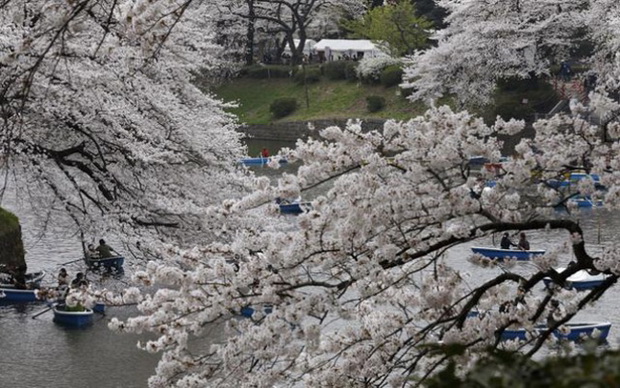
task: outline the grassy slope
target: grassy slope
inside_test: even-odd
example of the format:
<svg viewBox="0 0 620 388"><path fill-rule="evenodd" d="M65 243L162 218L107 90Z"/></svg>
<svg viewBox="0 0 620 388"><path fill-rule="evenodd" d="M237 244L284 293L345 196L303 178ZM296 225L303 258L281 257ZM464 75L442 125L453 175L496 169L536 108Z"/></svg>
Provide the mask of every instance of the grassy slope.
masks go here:
<svg viewBox="0 0 620 388"><path fill-rule="evenodd" d="M386 88L380 85L368 85L350 81L330 81L322 78L320 82L308 85L309 108L306 107L305 91L303 85L297 85L292 79L259 79L239 78L229 82L212 91L225 101L235 101L239 102L239 107L230 111L239 116L242 122L252 124L264 124L276 121L300 121L318 119L345 118L392 118L402 120L417 116L427 109L421 104L413 104L397 93L398 87ZM269 107L273 100L283 97L293 97L297 99L298 108L293 114L278 120L272 120ZM366 112L366 97L370 95L378 95L384 97L386 101L386 107L381 111L373 113Z"/></svg>

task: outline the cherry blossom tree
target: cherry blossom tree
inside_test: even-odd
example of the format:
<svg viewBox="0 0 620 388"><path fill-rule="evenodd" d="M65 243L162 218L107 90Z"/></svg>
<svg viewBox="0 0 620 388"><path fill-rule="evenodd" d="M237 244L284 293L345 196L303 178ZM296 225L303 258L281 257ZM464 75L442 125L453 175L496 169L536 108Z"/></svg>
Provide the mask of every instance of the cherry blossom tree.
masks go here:
<svg viewBox="0 0 620 388"><path fill-rule="evenodd" d="M456 357L464 370L490 349L520 350L529 357L539 352L555 329L559 329L586 306L596 301L619 279L618 247L610 240L604 253L592 253L581 225L569 216L575 209L570 199L581 194L603 199L610 210L619 208L618 142L602 142L599 128L586 121L587 115L612 103L611 88L601 86L588 107L572 102L572 115L561 115L534 123L536 137L519 142L510 160L502 163L502 175L484 169L476 173L469 164L471 155L481 155L492 161L500 160L502 145L497 136L518 134L524 127L524 122L498 120L492 127L467 112L455 112L445 107L431 108L425 115L406 122L388 121L381 131L363 132L359 123L351 120L344 128L330 127L283 154L302 165L295 174L284 174L275 186L265 178L255 180L254 194L238 201L228 201L224 209L211 208L221 225L235 224L248 214L263 214L265 223L237 228L232 243L208 242L187 250L171 247L159 254L174 260L151 263L134 277L137 282L161 287L153 295L130 294L143 314L123 322L113 319L111 327L120 331L156 333L157 339L140 344L147 351L163 353L160 363L149 383L152 387L216 385L227 386L403 386L420 384ZM564 232L565 243L549 247L545 255L532 259L532 273L513 272L508 261L499 274L471 278L451 264L450 254L464 245L506 231ZM295 197L329 182L328 188L312 201L312 210L299 216L292 224L285 219L269 222L278 209L272 202L274 197ZM557 287L539 291L545 276L560 285L579 270L601 271L610 275L600 286L583 294ZM598 174L608 191L597 192L594 181L588 178L566 189L557 184L574 168ZM531 330L527 344L501 342L502 330L518 326ZM207 347L197 345L214 330L225 330L226 338ZM612 62L602 76L615 86L615 66ZM554 269L567 254L573 261L561 274ZM603 8L592 7L578 18L592 17ZM250 319L238 319L247 306L255 311ZM550 324L542 333L533 329L540 320ZM471 255L472 263L491 265L487 260ZM602 19L598 31L614 29ZM494 188L485 188L485 180L494 179ZM447 66L450 58L443 58L435 66ZM607 34L606 47L613 46L614 38ZM557 208L568 210L568 217L557 214Z"/></svg>
<svg viewBox="0 0 620 388"><path fill-rule="evenodd" d="M95 1L75 2L20 1L3 3L0 9L0 107L1 111L0 142L6 169L23 193L31 193L31 199L41 209L67 211L83 231L98 234L110 228L122 229L125 234L134 233L139 225L147 233L176 234L189 242L197 230L206 231L199 216L202 207L245 192L235 162L244 152L235 129L235 118L225 113L224 104L198 90L191 81L199 71L217 70L222 64L218 59L221 49L214 44L215 32L207 22L211 4L190 1ZM220 187L223 191L212 191L211 187Z"/></svg>
<svg viewBox="0 0 620 388"><path fill-rule="evenodd" d="M116 330L158 333L158 339L141 344L147 350L164 352L156 374L150 381L151 387L208 385L240 386L401 386L424 380L452 357L440 349L461 349L459 362L466 366L490 347L516 349L519 345L500 342L500 331L510 326L532 328L536 322L554 316L552 329L559 328L584 306L598 299L618 279L617 250L612 247L599 257L588 252L580 224L569 217L559 217L554 209L562 205L570 210L569 196L594 192L594 183L587 179L569 191L560 190L553 180L562 179L567 162L579 155L571 167L585 167L598 174L609 189L604 196L606 207L618 207L618 159L608 162L606 155L618 152L618 144L602 144L596 129L578 116L560 116L536 123L536 139L524 139L516 148L516 157L502 164L506 174L496 177L482 171L482 177L497 180L494 189L485 189L468 165L470 155L482 155L497 162L502 147L495 135L518 133L525 123L500 121L490 127L474 116L441 107L408 122L387 122L382 131L363 132L358 122L350 122L345 128L331 127L320 132L321 139L299 143L286 157L303 162L296 175L284 175L276 187L261 182L253 195L230 206L220 222L263 208L266 218L276 210L271 198L296 196L311 187L333 179L332 187L312 202L313 209L297 218L293 227L284 220L267 228L238 230L234 244L211 243L188 250L170 250L162 254L173 256L186 270L155 262L134 277L147 285L163 285L154 295L136 296L142 315L123 322L113 320L110 325ZM533 259L534 274L506 271L477 282L451 266L445 255L460 245L498 232L517 230L547 233L562 229L567 243L548 248L546 255ZM611 273L603 285L590 292L579 293L558 289L538 292L545 275L560 283L581 268ZM228 338L205 349L192 345L216 327L225 327ZM529 356L539 351L551 333L531 336ZM563 273L554 271L560 257L569 253L576 261ZM251 319L237 319L247 305L256 310ZM559 300L564 309L557 312L553 300ZM474 311L485 312L477 318L467 318ZM471 261L487 264L475 255Z"/></svg>
<svg viewBox="0 0 620 388"><path fill-rule="evenodd" d="M114 225L149 240L146 230L178 230L159 247L158 257L132 276L137 285L118 294L97 292L111 303L137 303L139 315L123 321L112 319L109 326L121 332L149 332L156 338L140 344L147 352L161 352L161 360L149 383L150 387L243 386L403 386L420 384L457 356L464 369L490 348L520 349L529 356L539 353L554 329L560 328L580 310L601 297L620 277L617 244L612 240L603 254L592 253L581 225L569 216L557 216L556 207L573 212L570 199L576 195L600 196L611 210L620 207L620 180L617 142L605 143L584 116L614 101L610 88L601 85L589 108L572 103L573 115L561 115L535 123L536 137L522 140L499 176L484 169L476 173L468 161L475 154L499 162L502 146L499 135L519 133L526 124L512 120L488 125L471 114L439 106L407 122L388 121L381 130L363 132L359 121L325 129L282 155L300 165L295 173L283 174L275 185L266 177L241 176L233 162L244 152L233 130L235 121L223 112L221 103L198 92L191 84L192 73L218 56L205 17L210 13L207 3L167 1L4 2L0 15L2 144L12 176L28 183L45 200L47 193L81 225ZM533 260L533 272L511 271L508 261L502 272L472 279L451 265L450 253L475 240L484 239L499 231L531 231L543 234L562 230L566 241ZM545 275L559 284L581 269L603 271L611 276L591 292L578 293L558 288L539 291ZM293 219L279 217L275 197L297 197L325 184L325 189L312 200L312 210ZM546 332L533 331L527 345L500 341L501 331L512 326L532 329L538 320L552 321ZM599 174L607 192L597 192L591 178L565 189L557 184L567 170L580 168ZM575 261L560 273L553 269L561 256L570 254ZM597 22L597 31L613 31L613 16ZM616 67L612 63L601 77L614 86ZM209 341L210 333L224 331L224 339ZM243 309L253 308L252 318L240 319ZM493 189L483 187L487 178L496 181ZM613 47L614 37L606 35L605 47ZM473 255L472 263L489 264ZM438 60L436 66L445 66L448 57ZM75 303L94 296L72 297ZM521 1L512 6L535 5Z"/></svg>
<svg viewBox="0 0 620 388"><path fill-rule="evenodd" d="M573 41L571 37L587 27L583 10L596 3L588 0L554 1L517 0L503 1L472 1L444 0L437 3L450 13L445 22L449 25L436 33L437 46L425 51L421 51L410 57L410 64L404 74L406 85L413 88L412 99L434 99L446 95L456 96L459 101L471 105L488 103L498 79L514 77L527 78L549 74L550 65L567 57Z"/></svg>

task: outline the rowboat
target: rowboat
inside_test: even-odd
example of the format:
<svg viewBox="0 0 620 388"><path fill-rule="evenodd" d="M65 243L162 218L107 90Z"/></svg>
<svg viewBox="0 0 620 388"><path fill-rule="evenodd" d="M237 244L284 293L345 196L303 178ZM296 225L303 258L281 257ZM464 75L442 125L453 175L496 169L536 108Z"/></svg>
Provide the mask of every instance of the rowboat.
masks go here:
<svg viewBox="0 0 620 388"><path fill-rule="evenodd" d="M567 202L574 204L578 207L582 208L595 207L599 207L603 206L603 201L601 200L594 200L589 196L575 196L577 197L570 198Z"/></svg>
<svg viewBox="0 0 620 388"><path fill-rule="evenodd" d="M240 163L247 166L264 165L270 163L276 157L251 157L247 158L240 159ZM278 158L278 163L283 164L288 163L287 159L282 158Z"/></svg>
<svg viewBox="0 0 620 388"><path fill-rule="evenodd" d="M36 294L36 289L40 287L40 283L45 275L45 270L32 273L27 273L25 276L25 282L26 288L16 288L10 279L10 277L0 282L0 303L11 302L31 302L38 301Z"/></svg>
<svg viewBox="0 0 620 388"><path fill-rule="evenodd" d="M28 273L25 276L25 283L28 288L35 288L39 287L42 280L46 273L45 271L36 271L38 272ZM11 275L2 273L5 276L0 277L0 287L5 288L13 288L14 286Z"/></svg>
<svg viewBox="0 0 620 388"><path fill-rule="evenodd" d="M575 273L567 278L564 285L566 289L585 290L591 289L598 286L604 282L606 278L610 276L606 274L600 273L596 275L592 275L585 270L580 270ZM545 286L550 287L554 284L551 278L547 277L543 279ZM556 269L557 272L562 272L566 269L562 267Z"/></svg>
<svg viewBox="0 0 620 388"><path fill-rule="evenodd" d="M53 321L58 324L64 325L70 327L76 327L78 328L87 326L93 323L93 310L89 309L85 309L82 311L71 311L69 308L68 310L66 305L62 304L58 304L53 307L53 311L54 315Z"/></svg>
<svg viewBox="0 0 620 388"><path fill-rule="evenodd" d="M37 289L24 289L8 288L0 287L0 303L27 302L33 302L38 301L36 294Z"/></svg>
<svg viewBox="0 0 620 388"><path fill-rule="evenodd" d="M292 203L283 204L285 203L283 203L279 204L279 209L281 214L299 214L309 210L311 206L312 205L308 202L296 202Z"/></svg>
<svg viewBox="0 0 620 388"><path fill-rule="evenodd" d="M255 308L248 306L242 308L240 312L242 316L249 318L251 318L255 312ZM263 310L264 314L270 314L273 310L273 306L269 305L264 305Z"/></svg>
<svg viewBox="0 0 620 388"><path fill-rule="evenodd" d="M504 249L488 247L472 247L471 250L475 253L491 259L499 260L510 259L515 259L519 261L528 261L533 257L545 254L545 250L518 250Z"/></svg>
<svg viewBox="0 0 620 388"><path fill-rule="evenodd" d="M95 313L104 314L105 314L105 304L102 302L96 302L92 309Z"/></svg>
<svg viewBox="0 0 620 388"><path fill-rule="evenodd" d="M104 269L107 270L123 271L124 257L122 256L117 256L105 258L92 258L85 255L84 260L89 269L96 270Z"/></svg>
<svg viewBox="0 0 620 388"><path fill-rule="evenodd" d="M491 160L484 156L473 156L469 158L468 163L471 166L481 166L483 165L491 162ZM499 159L499 163L509 161L508 157L503 157L503 156Z"/></svg>
<svg viewBox="0 0 620 388"><path fill-rule="evenodd" d="M558 189L565 188L577 185L580 180L585 179L592 179L595 189L603 191L607 189L602 183L601 185L600 176L597 174L575 173L571 173L567 178L563 180L559 180L553 179L548 181L547 184L552 187Z"/></svg>
<svg viewBox="0 0 620 388"><path fill-rule="evenodd" d="M589 337L601 340L602 341L608 337L611 326L611 322L588 322L586 323L567 323L563 325L567 330L556 329L551 333L557 338L572 341L576 341ZM526 340L527 332L525 329L507 329L502 332L500 336L502 340ZM534 330L536 332L541 333L547 330L547 325L537 325Z"/></svg>

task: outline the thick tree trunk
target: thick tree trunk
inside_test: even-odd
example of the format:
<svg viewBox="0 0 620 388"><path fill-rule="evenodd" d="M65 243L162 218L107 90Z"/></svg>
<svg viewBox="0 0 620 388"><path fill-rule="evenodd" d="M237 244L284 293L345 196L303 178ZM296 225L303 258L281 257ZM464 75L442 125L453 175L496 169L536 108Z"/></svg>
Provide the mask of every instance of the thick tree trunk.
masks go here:
<svg viewBox="0 0 620 388"><path fill-rule="evenodd" d="M246 0L248 7L248 23L246 35L245 64L249 66L254 63L254 43L255 23L255 19L254 0Z"/></svg>

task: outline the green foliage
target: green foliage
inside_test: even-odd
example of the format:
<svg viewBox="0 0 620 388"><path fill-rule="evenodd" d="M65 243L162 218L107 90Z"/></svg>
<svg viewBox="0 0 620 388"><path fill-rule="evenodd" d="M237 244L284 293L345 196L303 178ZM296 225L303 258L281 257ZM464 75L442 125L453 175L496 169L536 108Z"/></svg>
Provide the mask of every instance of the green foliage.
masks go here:
<svg viewBox="0 0 620 388"><path fill-rule="evenodd" d="M304 85L304 77L306 83L310 84L311 83L315 83L320 81L321 74L320 70L316 68L306 69L305 72L303 70L299 70L295 73L294 78L296 83L300 85Z"/></svg>
<svg viewBox="0 0 620 388"><path fill-rule="evenodd" d="M328 62L322 65L322 70L323 74L330 80L352 80L356 78L355 68L357 63L353 61L346 61L343 60L339 61Z"/></svg>
<svg viewBox="0 0 620 388"><path fill-rule="evenodd" d="M483 115L486 122L494 122L498 115L506 120L511 118L520 119L531 119L531 116L538 112L549 112L558 101L558 97L552 86L548 83L534 77L525 80L513 78L502 80L498 82L498 88L494 96L494 103Z"/></svg>
<svg viewBox="0 0 620 388"><path fill-rule="evenodd" d="M443 29L446 25L444 20L447 15L447 11L437 5L435 0L414 0L411 2L415 5L417 12L417 16L423 16L432 22L436 29Z"/></svg>
<svg viewBox="0 0 620 388"><path fill-rule="evenodd" d="M17 267L25 265L25 254L22 241L21 230L18 218L11 213L1 208L0 209L0 266L4 265L10 267Z"/></svg>
<svg viewBox="0 0 620 388"><path fill-rule="evenodd" d="M258 65L247 66L240 71L240 75L245 76L256 79L279 78L287 78L291 76L293 70L290 66L280 65Z"/></svg>
<svg viewBox="0 0 620 388"><path fill-rule="evenodd" d="M433 23L425 18L416 15L416 8L408 1L401 1L395 4L376 7L366 13L362 18L343 22L343 26L352 33L353 37L360 37L370 39L377 42L385 42L392 55L399 57L411 53L416 49L426 47L429 35L428 30L433 27Z"/></svg>
<svg viewBox="0 0 620 388"><path fill-rule="evenodd" d="M286 116L290 114L296 110L297 106L297 99L293 98L285 97L287 98L281 98L274 100L270 106L270 111L275 118L281 118Z"/></svg>
<svg viewBox="0 0 620 388"><path fill-rule="evenodd" d="M385 98L380 96L375 95L371 95L371 96L366 97L367 105L367 110L370 112L376 112L382 110L385 106Z"/></svg>
<svg viewBox="0 0 620 388"><path fill-rule="evenodd" d="M574 76L579 74L584 73L590 70L590 66L581 64L577 64L575 65L571 65L571 76ZM557 64L556 65L552 65L549 70L551 75L558 76L560 72L560 66L561 65Z"/></svg>
<svg viewBox="0 0 620 388"><path fill-rule="evenodd" d="M606 351L599 355L593 347L589 349L590 344L586 344L586 353L568 357L550 357L538 362L530 359L518 353L497 351L486 358L481 359L467 375L461 377L458 373L453 362L449 363L446 368L429 380L423 385L428 388L451 387L540 388L555 387L615 387L620 386L620 354L619 350Z"/></svg>
<svg viewBox="0 0 620 388"><path fill-rule="evenodd" d="M404 99L406 99L412 94L415 92L415 88L399 88L400 94Z"/></svg>
<svg viewBox="0 0 620 388"><path fill-rule="evenodd" d="M398 65L391 65L382 70L380 77L381 84L385 87L391 87L396 86L402 82L402 78L403 72L402 68Z"/></svg>

